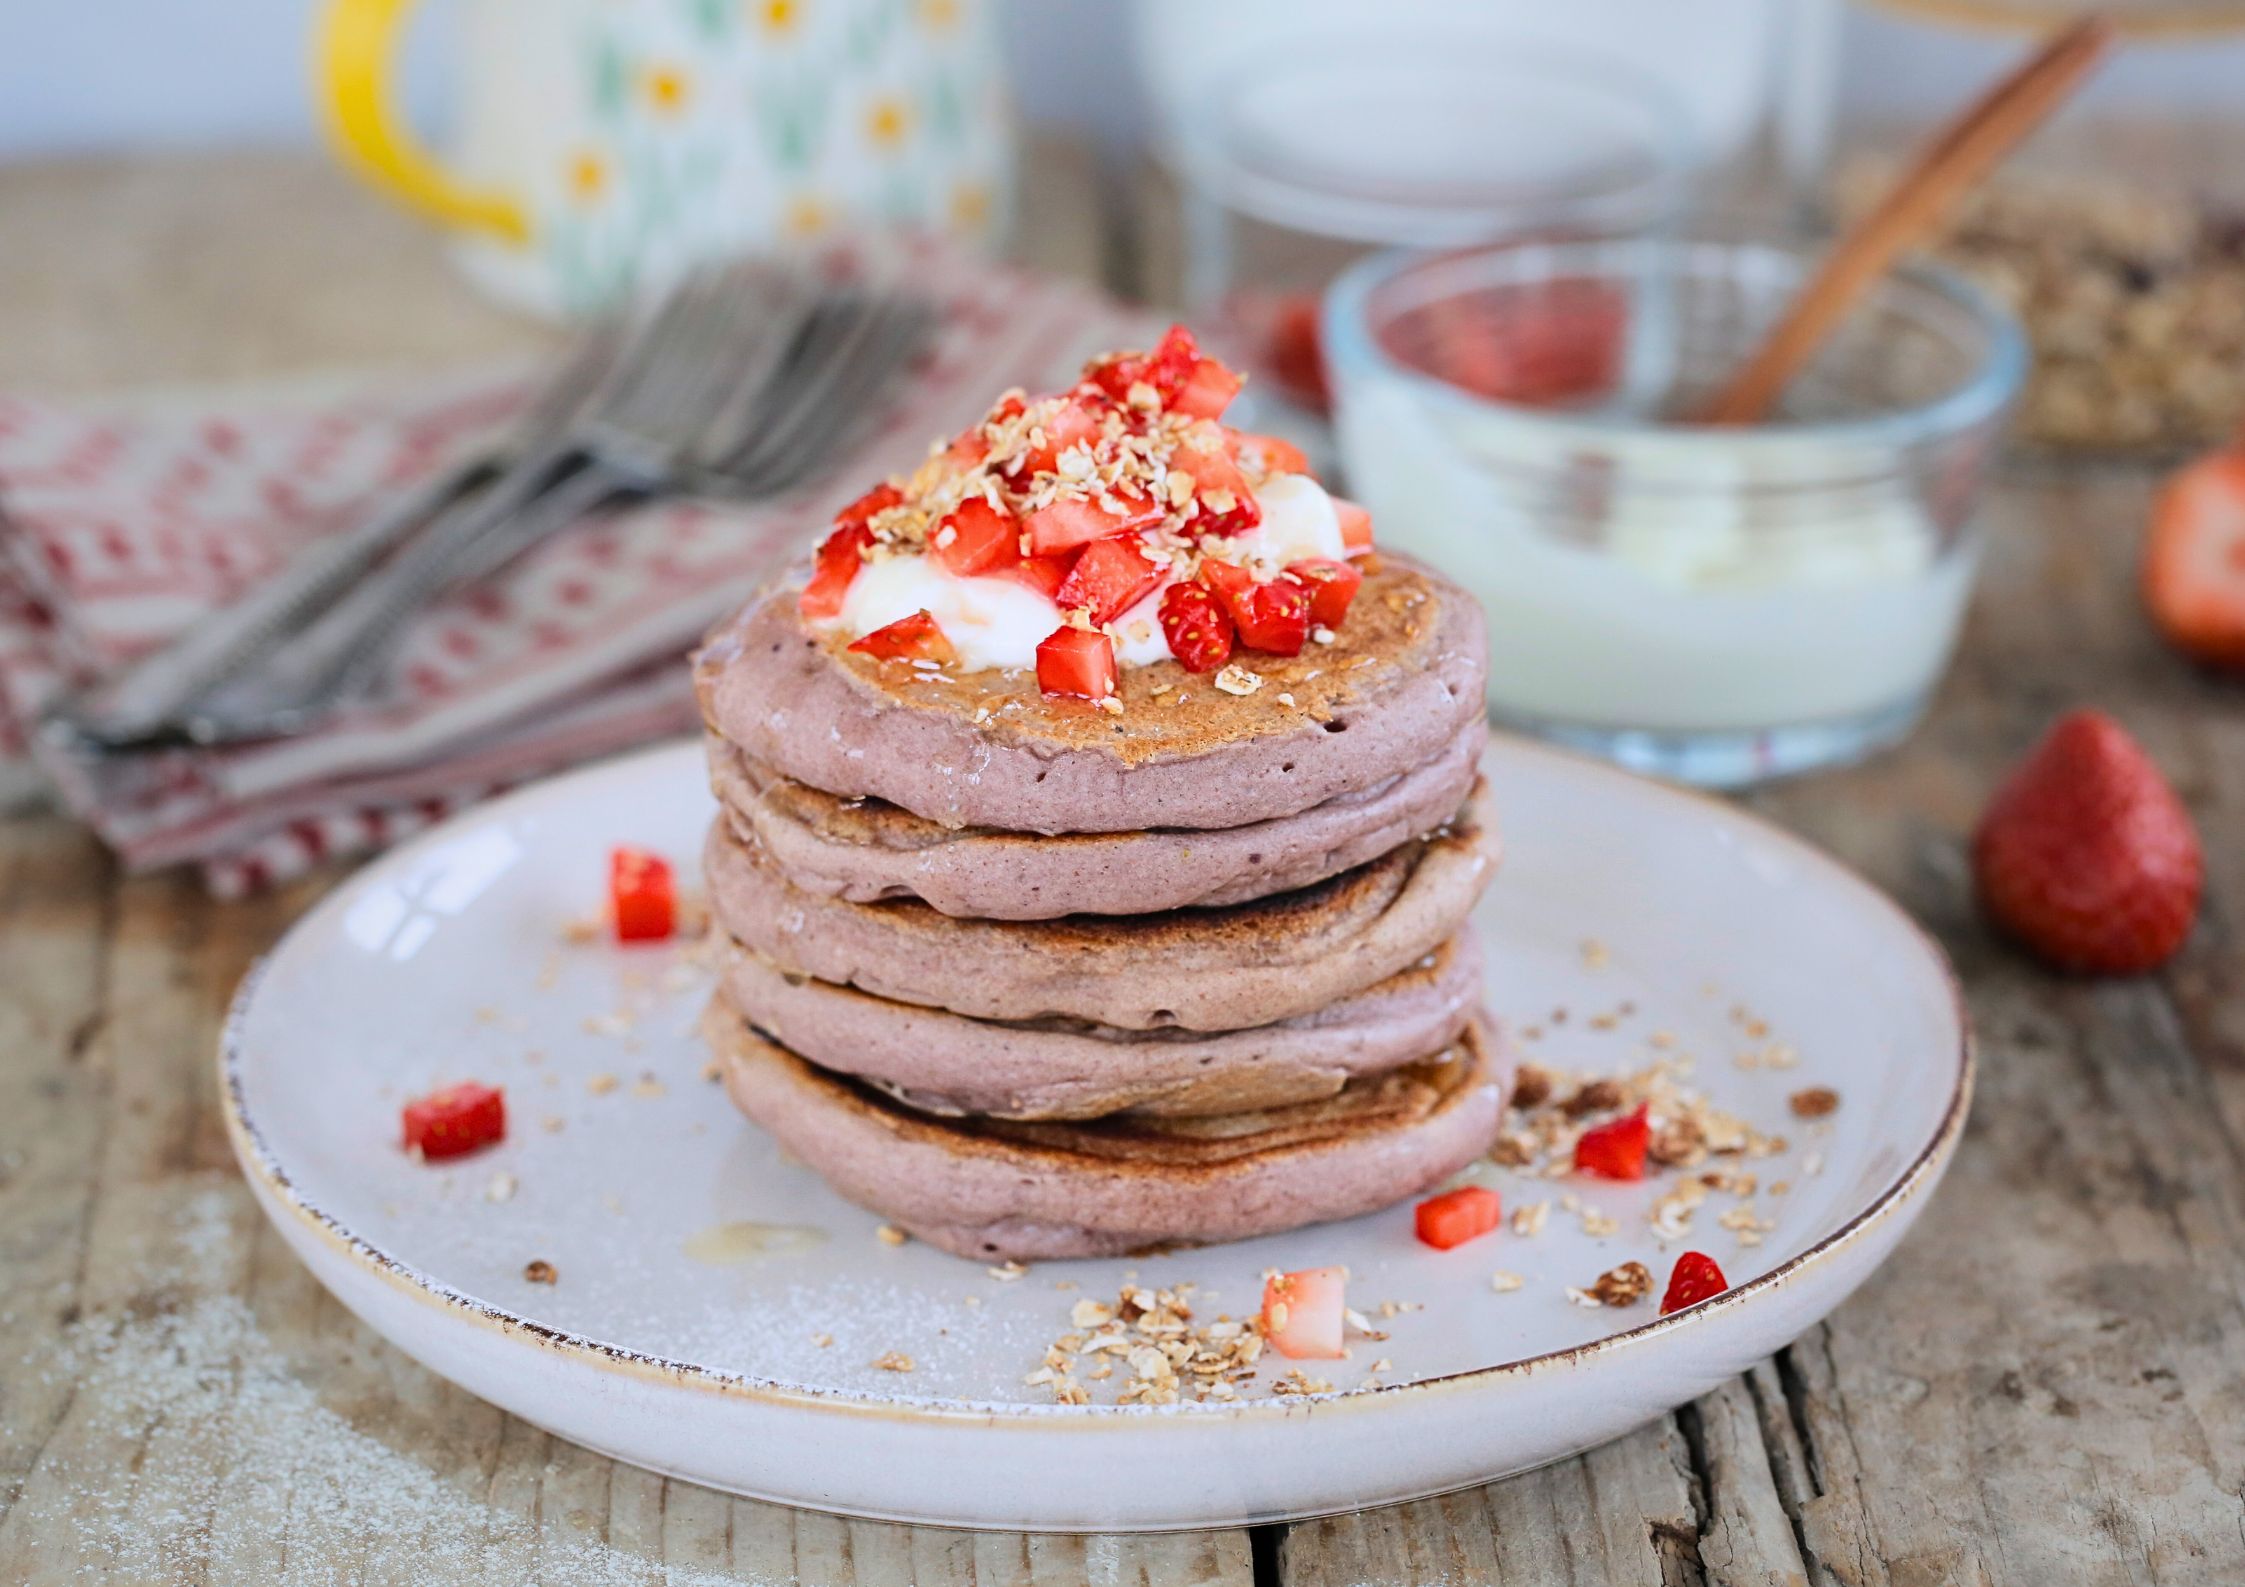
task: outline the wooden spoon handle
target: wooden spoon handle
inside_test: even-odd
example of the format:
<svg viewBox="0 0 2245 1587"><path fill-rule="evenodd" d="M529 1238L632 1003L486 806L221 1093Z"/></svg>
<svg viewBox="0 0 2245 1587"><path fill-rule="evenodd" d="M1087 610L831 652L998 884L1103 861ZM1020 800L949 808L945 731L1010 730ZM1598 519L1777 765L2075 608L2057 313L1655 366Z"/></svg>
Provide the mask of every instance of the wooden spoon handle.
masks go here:
<svg viewBox="0 0 2245 1587"><path fill-rule="evenodd" d="M2110 47L2116 32L2108 20L2091 14L2068 26L1931 140L1880 203L1845 232L1763 342L1695 416L1700 423L1744 426L1763 420L1788 383L1804 368L1869 288L1886 275L1898 257L1930 234L1959 200L2070 96Z"/></svg>

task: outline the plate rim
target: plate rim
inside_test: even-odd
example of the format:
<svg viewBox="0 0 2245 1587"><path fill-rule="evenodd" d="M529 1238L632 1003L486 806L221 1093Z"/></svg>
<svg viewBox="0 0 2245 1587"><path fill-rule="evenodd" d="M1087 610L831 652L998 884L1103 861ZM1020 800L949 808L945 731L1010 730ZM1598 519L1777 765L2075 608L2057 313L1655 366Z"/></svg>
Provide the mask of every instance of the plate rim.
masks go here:
<svg viewBox="0 0 2245 1587"><path fill-rule="evenodd" d="M527 1341L597 1371L783 1407L899 1420L1065 1428L1138 1427L1153 1419L1208 1426L1288 1419L1316 1407L1321 1413L1391 1406L1398 1397L1446 1395L1519 1381L1556 1369L1573 1369L1713 1321L1775 1292L1864 1239L1938 1181L1963 1132L1976 1080L1977 1041L1962 984L1942 944L1888 893L1839 858L1753 812L1699 791L1647 778L1571 750L1493 729L1490 746L1626 784L1634 791L1708 810L1781 848L1894 918L1939 972L1959 1035L1950 1094L1935 1127L1890 1182L1841 1225L1774 1268L1697 1305L1574 1346L1425 1378L1311 1395L1207 1403L1052 1405L812 1387L662 1356L551 1326L455 1288L385 1251L317 1204L290 1179L248 1113L241 1074L244 1025L263 976L295 937L349 901L377 872L407 863L472 821L505 820L515 807L551 797L572 784L625 776L640 763L680 755L699 740L675 739L621 753L535 781L468 808L369 860L316 902L243 974L218 1032L215 1053L222 1117L236 1160L269 1209L285 1211L328 1250L444 1316Z"/></svg>

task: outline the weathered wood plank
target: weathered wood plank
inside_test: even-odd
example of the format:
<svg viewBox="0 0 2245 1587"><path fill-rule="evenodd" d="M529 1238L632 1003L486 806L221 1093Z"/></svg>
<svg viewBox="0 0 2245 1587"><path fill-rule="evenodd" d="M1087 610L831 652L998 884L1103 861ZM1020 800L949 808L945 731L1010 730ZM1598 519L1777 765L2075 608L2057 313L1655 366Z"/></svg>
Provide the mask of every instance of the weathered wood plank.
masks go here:
<svg viewBox="0 0 2245 1587"><path fill-rule="evenodd" d="M1580 1457L1499 1484L1435 1499L1304 1523L1289 1528L1280 1548L1281 1579L1291 1587L1369 1587L1373 1584L1441 1584L1445 1587L1630 1583L1700 1583L1698 1501L1692 1454L1674 1419L1666 1420Z"/></svg>

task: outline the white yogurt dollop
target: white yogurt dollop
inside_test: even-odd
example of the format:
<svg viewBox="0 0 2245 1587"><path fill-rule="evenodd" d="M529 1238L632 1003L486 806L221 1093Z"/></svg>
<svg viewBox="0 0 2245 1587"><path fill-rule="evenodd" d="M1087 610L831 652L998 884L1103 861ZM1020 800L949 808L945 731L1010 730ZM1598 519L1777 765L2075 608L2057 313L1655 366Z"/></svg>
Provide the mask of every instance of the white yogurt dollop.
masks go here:
<svg viewBox="0 0 2245 1587"><path fill-rule="evenodd" d="M961 669L1035 668L1037 646L1063 623L1059 605L1011 577L954 575L925 555L904 555L864 565L852 581L835 624L855 639L922 610L928 611L958 653ZM1337 512L1328 493L1308 475L1271 476L1255 494L1263 516L1255 530L1230 541L1242 559L1283 565L1313 558L1341 559L1345 554ZM1149 665L1172 657L1157 616L1166 582L1107 624L1119 666Z"/></svg>

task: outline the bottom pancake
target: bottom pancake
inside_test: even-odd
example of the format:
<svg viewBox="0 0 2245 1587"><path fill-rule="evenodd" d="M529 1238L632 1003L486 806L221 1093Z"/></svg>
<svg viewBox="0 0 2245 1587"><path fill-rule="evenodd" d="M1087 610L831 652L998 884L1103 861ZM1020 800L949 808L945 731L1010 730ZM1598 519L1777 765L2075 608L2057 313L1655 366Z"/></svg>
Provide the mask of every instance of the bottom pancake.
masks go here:
<svg viewBox="0 0 2245 1587"><path fill-rule="evenodd" d="M761 1031L821 1068L866 1080L923 1113L1082 1120L1125 1111L1172 1116L1205 1116L1285 1105L1334 1095L1353 1078L1388 1070L1449 1046L1473 1015L1481 996L1481 952L1469 926L1417 963L1382 982L1293 1020L1236 1031L1128 1031L1077 1021L993 1022L891 1000L787 972L736 941L725 943L722 983L731 1005Z"/></svg>
<svg viewBox="0 0 2245 1587"><path fill-rule="evenodd" d="M1165 1119L1126 1115L1078 1124L923 1116L870 1087L818 1069L756 1032L719 997L702 1020L736 1105L843 1195L942 1250L981 1260L1114 1256L1168 1246L1246 1238L1359 1215L1408 1198L1457 1172L1489 1149L1497 1133L1510 1077L1486 1025L1476 1020L1448 1049L1402 1068L1354 1082L1324 1100L1215 1118Z"/></svg>

